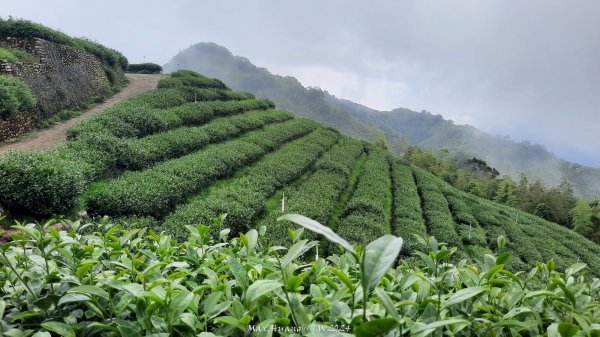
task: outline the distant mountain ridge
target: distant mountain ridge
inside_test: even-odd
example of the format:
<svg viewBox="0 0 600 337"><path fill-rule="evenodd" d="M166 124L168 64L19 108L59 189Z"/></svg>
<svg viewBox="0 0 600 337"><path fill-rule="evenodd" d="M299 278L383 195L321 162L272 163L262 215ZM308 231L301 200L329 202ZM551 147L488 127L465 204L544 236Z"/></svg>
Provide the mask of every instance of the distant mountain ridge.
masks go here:
<svg viewBox="0 0 600 337"><path fill-rule="evenodd" d="M408 144L414 144L426 149L438 150L445 147L453 153L465 156L475 156L482 159L505 175L509 175L516 180L522 171L531 179L540 179L548 185L556 187L564 176L573 186L577 193L590 198L600 198L600 169L583 166L560 159L540 145L527 142L515 142L506 137L494 136L484 133L472 126L455 124L439 115L424 111L418 112L402 108L395 109L391 111L378 111L348 100L340 99L320 89L306 88L294 78L275 75L264 68L257 67L246 58L234 55L226 48L213 43L198 43L177 54L164 67L164 71L174 71L180 69L187 69L199 72L208 76L220 78L229 86L237 90L249 91L257 96L272 99L280 108L292 111L299 116L310 118L334 127L347 134L370 141L385 139L388 145L394 152L401 153Z"/></svg>

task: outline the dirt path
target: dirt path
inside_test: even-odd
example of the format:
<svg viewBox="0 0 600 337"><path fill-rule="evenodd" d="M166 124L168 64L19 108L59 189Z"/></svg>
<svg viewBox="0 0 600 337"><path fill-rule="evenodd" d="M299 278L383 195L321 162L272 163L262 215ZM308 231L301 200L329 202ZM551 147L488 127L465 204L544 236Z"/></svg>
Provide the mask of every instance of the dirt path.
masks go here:
<svg viewBox="0 0 600 337"><path fill-rule="evenodd" d="M150 90L155 88L162 75L126 74L129 80L129 84L116 94L110 97L103 102L84 111L81 116L71 119L47 129L40 130L28 137L11 143L4 143L0 144L0 154L13 150L42 150L52 148L66 141L66 133L69 128L105 109L110 107L133 96Z"/></svg>

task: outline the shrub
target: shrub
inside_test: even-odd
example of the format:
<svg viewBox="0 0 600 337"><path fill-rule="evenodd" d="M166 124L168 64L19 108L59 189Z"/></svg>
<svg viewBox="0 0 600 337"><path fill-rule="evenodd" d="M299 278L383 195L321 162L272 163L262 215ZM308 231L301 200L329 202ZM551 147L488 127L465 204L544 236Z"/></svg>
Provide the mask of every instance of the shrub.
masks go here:
<svg viewBox="0 0 600 337"><path fill-rule="evenodd" d="M287 141L297 138L315 129L315 124L304 120L293 120L279 125L270 125L260 130L254 131L244 137L219 144L177 159L165 162L145 171L128 173L97 188L93 188L86 198L91 212L98 214L123 215L134 215L162 217L187 198L216 179L228 176L237 170L256 160L273 149L283 145ZM253 141L255 139L271 143L273 147L268 147Z"/></svg>
<svg viewBox="0 0 600 337"><path fill-rule="evenodd" d="M142 63L140 64L129 64L127 68L127 72L131 73L148 74L158 74L162 72L162 68L160 65L153 63Z"/></svg>
<svg viewBox="0 0 600 337"><path fill-rule="evenodd" d="M39 58L34 55L19 49L9 48L0 47L0 59L5 59L12 62L18 61L30 63L35 63L39 62Z"/></svg>
<svg viewBox="0 0 600 337"><path fill-rule="evenodd" d="M456 247L462 247L462 241L456 231L456 225L451 214L447 200L438 187L438 178L429 173L417 167L413 167L413 172L418 189L423 205L425 218L429 232L433 236L438 240L445 242Z"/></svg>
<svg viewBox="0 0 600 337"><path fill-rule="evenodd" d="M12 209L40 214L48 214L66 211L74 205L77 198L84 190L87 185L91 168L87 163L72 157L66 153L60 154L58 150L49 152L12 152L0 158L0 203Z"/></svg>
<svg viewBox="0 0 600 337"><path fill-rule="evenodd" d="M139 139L132 139L124 141L124 152L118 155L121 168L129 170L138 170L150 167L158 162L188 154L201 148L210 143L215 143L231 139L245 132L260 128L268 124L289 120L294 116L290 113L282 111L272 110L268 111L251 111L238 116L217 119L205 125L198 127L184 127L160 133Z"/></svg>
<svg viewBox="0 0 600 337"><path fill-rule="evenodd" d="M147 228L156 228L152 220L138 218L119 226L107 221L87 224L64 222L65 231L33 225L18 226L22 239L2 244L0 251L0 273L5 276L0 292L2 311L0 325L7 336L36 335L90 336L95 335L133 336L167 335L175 331L181 336L237 336L253 334L250 329L312 330L317 337L334 328L337 335L373 336L377 335L504 336L597 336L600 319L598 312L600 289L599 281L586 279L586 265L579 263L557 270L554 261L539 263L531 270L506 269L507 255L478 255L476 264L469 261L454 264L447 261L459 252L441 246L430 238L423 238L419 259L394 264L402 245L402 239L388 235L378 238L359 250L340 237L331 238L346 247L342 254L319 257L310 256L318 243L295 237L292 246L274 249L263 242L268 236L277 235L263 227L233 236L223 225L222 218L209 219L217 231L212 235L208 226L180 224L185 230L187 239L179 242L164 233L156 233ZM309 227L321 234L325 229L318 224Z"/></svg>
<svg viewBox="0 0 600 337"><path fill-rule="evenodd" d="M390 168L389 160L384 152L373 147L369 147L368 159L357 183L356 189L344 209L338 231L343 235L349 238L351 241L361 243L367 242L377 237L381 234L390 233L391 215L391 210L390 205L392 197L391 193L392 189L391 185ZM362 226L365 230L359 230Z"/></svg>
<svg viewBox="0 0 600 337"><path fill-rule="evenodd" d="M394 186L393 192L394 196L393 210L393 234L405 238L405 254L411 253L418 245L414 235L426 236L427 231L421 206L421 202L413 176L411 168L397 161L392 161L392 178Z"/></svg>
<svg viewBox="0 0 600 337"><path fill-rule="evenodd" d="M311 175L298 186L290 186L282 190L285 196L285 212L304 214L322 223L327 223L331 217L341 194L348 183L351 170L356 160L364 151L363 143L344 137L332 149L324 153L314 166L315 170ZM288 245L290 240L287 234L288 223L276 221L277 217L281 216L282 212L280 207L271 210L266 217L259 222L258 226L263 225L267 226L272 234L266 239L270 245ZM317 237L309 232L305 234L313 238ZM278 200L282 197L282 193L278 193Z"/></svg>
<svg viewBox="0 0 600 337"><path fill-rule="evenodd" d="M171 74L170 78L162 79L158 84L158 88L169 88L186 87L207 88L228 89L226 85L221 81L217 79L209 78L194 72L186 70L180 70Z"/></svg>
<svg viewBox="0 0 600 337"><path fill-rule="evenodd" d="M319 156L332 146L338 140L339 134L328 129L320 128L312 133L296 141L284 145L277 151L263 158L251 166L244 175L205 195L199 195L180 207L165 219L165 229L181 238L182 229L176 225L181 218L196 223L206 222L216 214L222 214L225 210L228 214L226 222L234 231L242 231L250 225L252 221L263 209L265 201L277 190L301 176ZM282 139L279 146L286 140ZM258 138L256 134L252 137Z"/></svg>
<svg viewBox="0 0 600 337"><path fill-rule="evenodd" d="M21 79L8 75L0 75L0 117L6 118L21 109L30 108L34 107L36 103L36 100L29 86Z"/></svg>

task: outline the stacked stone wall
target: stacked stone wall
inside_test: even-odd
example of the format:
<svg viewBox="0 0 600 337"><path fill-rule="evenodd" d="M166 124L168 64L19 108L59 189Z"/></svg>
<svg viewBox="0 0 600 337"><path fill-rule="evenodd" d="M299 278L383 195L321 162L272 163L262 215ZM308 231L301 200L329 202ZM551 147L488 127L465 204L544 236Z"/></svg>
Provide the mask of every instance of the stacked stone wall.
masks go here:
<svg viewBox="0 0 600 337"><path fill-rule="evenodd" d="M20 49L36 56L40 61L34 63L16 62L0 59L0 74L8 74L21 78L30 86L38 101L38 108L19 112L8 118L0 120L0 141L10 139L33 128L40 121L49 117L61 110L72 108L77 108L95 98L106 96L110 91L110 83L101 61L93 55L83 50L37 38L0 37L0 46Z"/></svg>

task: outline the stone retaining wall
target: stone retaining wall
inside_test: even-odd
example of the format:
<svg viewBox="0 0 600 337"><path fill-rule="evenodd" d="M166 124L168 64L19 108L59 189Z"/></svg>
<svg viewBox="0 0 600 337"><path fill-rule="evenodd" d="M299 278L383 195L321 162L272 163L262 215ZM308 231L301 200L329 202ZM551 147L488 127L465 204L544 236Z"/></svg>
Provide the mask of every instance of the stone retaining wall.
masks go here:
<svg viewBox="0 0 600 337"><path fill-rule="evenodd" d="M29 111L22 111L6 119L0 119L0 141L13 138L35 126L39 121L49 117L58 111L70 108L76 108L98 96L106 96L110 89L110 84L102 63L94 55L82 50L36 38L26 38L0 37L0 46L21 49L36 56L40 59L39 63L10 62L6 60L0 60L0 74L8 74L19 77L29 85L37 98L39 109L33 109Z"/></svg>

